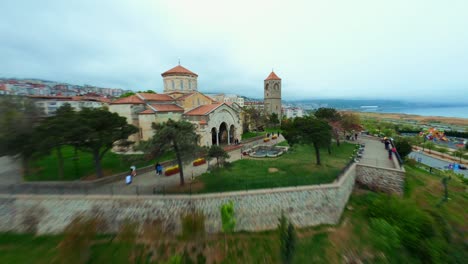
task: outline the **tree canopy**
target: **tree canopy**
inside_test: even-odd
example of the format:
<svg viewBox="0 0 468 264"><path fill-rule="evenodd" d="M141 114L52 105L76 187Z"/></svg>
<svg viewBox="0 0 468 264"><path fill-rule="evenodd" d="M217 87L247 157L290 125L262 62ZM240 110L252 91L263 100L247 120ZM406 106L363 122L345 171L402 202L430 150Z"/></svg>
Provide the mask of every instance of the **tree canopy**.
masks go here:
<svg viewBox="0 0 468 264"><path fill-rule="evenodd" d="M207 155L210 158L216 158L218 167L224 163L224 160L230 157L228 153L221 147L217 145L212 145L209 149ZM221 159L221 164L220 162Z"/></svg>
<svg viewBox="0 0 468 264"><path fill-rule="evenodd" d="M180 172L180 186L185 184L184 178L183 163L192 160L196 155L200 153L200 148L198 145L199 136L195 132L195 127L190 123L186 121L175 121L170 119L166 122L157 124L153 123L152 127L153 127L155 134L149 141L142 143L140 148L146 152L152 157L156 157L168 150L173 150L175 153Z"/></svg>
<svg viewBox="0 0 468 264"><path fill-rule="evenodd" d="M329 121L337 121L341 120L341 116L339 112L336 109L332 108L319 108L315 111L314 115L319 119L321 119Z"/></svg>
<svg viewBox="0 0 468 264"><path fill-rule="evenodd" d="M316 164L320 166L320 153L319 149L323 147L329 147L331 140L331 128L326 121L307 116L308 117L300 117L296 118L290 122L284 123L282 127L283 135L285 137L289 144L312 144L315 150L316 156Z"/></svg>

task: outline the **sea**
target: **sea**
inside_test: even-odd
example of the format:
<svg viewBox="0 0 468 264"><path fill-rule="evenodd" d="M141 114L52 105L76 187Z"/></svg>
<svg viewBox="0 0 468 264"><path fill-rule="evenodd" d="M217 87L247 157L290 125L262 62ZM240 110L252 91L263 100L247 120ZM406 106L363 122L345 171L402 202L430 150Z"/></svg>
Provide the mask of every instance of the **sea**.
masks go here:
<svg viewBox="0 0 468 264"><path fill-rule="evenodd" d="M449 117L468 118L468 106L450 106L445 107L439 107L379 107L361 108L357 111L367 112L386 113L398 113L411 114L425 116L434 116Z"/></svg>

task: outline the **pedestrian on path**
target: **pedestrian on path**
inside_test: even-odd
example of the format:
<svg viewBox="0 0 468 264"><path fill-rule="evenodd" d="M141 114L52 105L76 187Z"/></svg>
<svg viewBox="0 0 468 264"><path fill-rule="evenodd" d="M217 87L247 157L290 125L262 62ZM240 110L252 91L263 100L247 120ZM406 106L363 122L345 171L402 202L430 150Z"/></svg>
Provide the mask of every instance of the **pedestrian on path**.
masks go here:
<svg viewBox="0 0 468 264"><path fill-rule="evenodd" d="M157 173L158 175L162 175L162 171L163 169L162 165L158 163L156 167Z"/></svg>
<svg viewBox="0 0 468 264"><path fill-rule="evenodd" d="M132 166L130 167L131 171L131 176L134 177L137 175L136 170L136 166Z"/></svg>
<svg viewBox="0 0 468 264"><path fill-rule="evenodd" d="M388 156L390 161L392 158L392 152L393 154L392 149L388 149Z"/></svg>
<svg viewBox="0 0 468 264"><path fill-rule="evenodd" d="M132 174L133 170L130 170L130 174L126 176L126 185L130 185L132 182Z"/></svg>

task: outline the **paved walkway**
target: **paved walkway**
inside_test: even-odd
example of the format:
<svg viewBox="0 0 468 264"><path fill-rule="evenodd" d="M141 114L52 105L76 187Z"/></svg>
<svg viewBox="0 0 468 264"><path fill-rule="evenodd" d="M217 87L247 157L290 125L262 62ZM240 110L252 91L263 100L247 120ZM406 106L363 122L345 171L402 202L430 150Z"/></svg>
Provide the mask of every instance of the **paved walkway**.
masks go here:
<svg viewBox="0 0 468 264"><path fill-rule="evenodd" d="M365 147L363 155L360 159L359 163L363 164L368 165L386 168L390 168L394 169L396 168L394 162L388 158L388 152L385 148L385 145L378 140L365 136L361 136L358 140L359 143L364 143ZM392 156L393 159L397 157Z"/></svg>
<svg viewBox="0 0 468 264"><path fill-rule="evenodd" d="M180 175L176 174L169 176L156 176L155 171L151 171L151 172L140 174L135 177L133 183L129 186L136 186L167 187L175 186L179 185L180 181ZM281 134L278 139L269 141L271 142L264 143L262 139L246 144L241 144L241 148L236 149L229 152L230 158L226 161L232 162L241 159L241 151L252 147L256 145L274 145L281 142L285 140ZM186 183L190 182L192 176L195 178L208 171L208 164L206 164L194 167L192 164L187 164L189 165L184 166L184 178ZM110 183L116 188L118 186L122 188L128 187L126 186L124 181ZM210 163L210 166L215 166L217 160L213 159ZM108 188L108 186L104 186L101 188Z"/></svg>
<svg viewBox="0 0 468 264"><path fill-rule="evenodd" d="M4 157L0 157L0 184L11 184L20 183L22 180L21 165L19 161L7 156L2 156Z"/></svg>

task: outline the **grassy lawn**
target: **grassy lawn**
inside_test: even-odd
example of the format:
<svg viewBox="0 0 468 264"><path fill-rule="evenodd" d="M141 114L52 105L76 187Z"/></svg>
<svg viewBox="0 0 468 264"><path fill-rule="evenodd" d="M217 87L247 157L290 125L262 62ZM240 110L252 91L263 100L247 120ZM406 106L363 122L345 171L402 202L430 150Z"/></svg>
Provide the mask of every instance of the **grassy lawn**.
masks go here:
<svg viewBox="0 0 468 264"><path fill-rule="evenodd" d="M280 132L281 134L281 129L279 128L267 128L263 131L259 132L246 132L242 134L242 140L250 139L251 138L262 135L266 135L268 133L275 133Z"/></svg>
<svg viewBox="0 0 468 264"><path fill-rule="evenodd" d="M277 158L253 159L244 159L233 162L230 166L226 168L216 169L211 172L198 176L195 183L203 188L192 188L192 192L206 193L213 192L219 192L239 190L246 190L292 186L330 183L335 179L348 162L351 155L354 149L354 145L346 143L339 147L333 146L331 155L328 154L326 150L321 151L321 167L315 164L315 153L312 147L304 145L296 146L288 152Z"/></svg>
<svg viewBox="0 0 468 264"><path fill-rule="evenodd" d="M79 157L75 162L74 158L75 156L73 147L67 146L62 148L64 160L64 174L63 179L59 179L56 152L51 153L50 155L38 157L36 160L31 163L33 169L31 173L25 176L25 181L54 181L61 180L70 181L80 179L84 177L91 178L95 175L95 170L93 158L91 153L79 151L77 156ZM147 161L143 155L120 155L109 151L106 153L101 162L103 170L105 176L111 175L129 170L130 166L135 165L137 168L147 166L155 163L155 160ZM173 159L175 155L172 153L166 153L166 154L158 158L158 161L163 161Z"/></svg>
<svg viewBox="0 0 468 264"><path fill-rule="evenodd" d="M415 205L415 209L439 216L441 221L432 220L431 225L438 228L443 222L449 242L447 252L438 263L464 263L468 257L466 246L468 209L468 194L465 186L457 179L452 179L449 183L449 195L452 199L440 206L436 206L443 194L439 177L428 173L418 168L406 166L406 190L405 197L397 198L364 190L357 189L353 193L339 224L335 226L317 226L297 230L297 243L293 263L346 263L345 258L351 263L427 263L401 247L390 249L385 252L378 250L378 244L370 226L369 208L373 199L397 199L402 206ZM195 258L201 250L208 263L269 263L281 263L280 257L278 233L274 230L263 232L240 232L226 235L227 247L224 242L225 237L221 234L208 235L204 238L194 241L177 238L170 238L162 245L154 246L141 239L138 245L134 246L123 243L111 236L99 236L92 241L89 263L160 263L175 254L182 255L186 250L193 263L197 263ZM53 263L58 251L57 246L64 235L48 236L40 236L0 233L0 263ZM437 231L434 235L442 237ZM441 252L433 252L435 256ZM151 261L140 261L152 259Z"/></svg>

